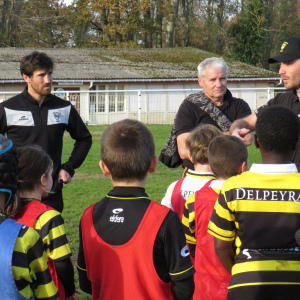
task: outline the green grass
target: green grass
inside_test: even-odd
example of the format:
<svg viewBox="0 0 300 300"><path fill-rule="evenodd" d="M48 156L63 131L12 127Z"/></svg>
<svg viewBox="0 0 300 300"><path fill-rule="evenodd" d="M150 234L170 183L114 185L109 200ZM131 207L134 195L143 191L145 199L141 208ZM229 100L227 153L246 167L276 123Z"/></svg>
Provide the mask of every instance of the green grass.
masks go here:
<svg viewBox="0 0 300 300"><path fill-rule="evenodd" d="M80 219L85 208L102 199L112 187L111 182L109 178L104 177L99 167L100 153L100 138L102 133L106 126L88 126L93 138L93 145L86 159L80 168L76 170L75 176L70 184L64 186L64 208L63 215L65 222L66 231L73 255L72 259L75 266L76 264L79 240L78 233L78 227ZM160 202L164 195L169 184L181 177L183 169L180 167L176 169L170 169L159 162L156 171L149 175L146 186L146 191L151 199ZM153 132L156 148L156 155L158 156L168 137L171 127L170 125L150 125L147 127ZM63 162L67 160L73 148L74 142L67 134L64 139L63 158ZM260 152L253 146L248 147L249 157L249 166L254 162L261 163ZM77 298L83 300L91 299L91 296L83 292L82 295L78 295ZM77 271L75 268L76 282L77 289L79 287L77 275Z"/></svg>

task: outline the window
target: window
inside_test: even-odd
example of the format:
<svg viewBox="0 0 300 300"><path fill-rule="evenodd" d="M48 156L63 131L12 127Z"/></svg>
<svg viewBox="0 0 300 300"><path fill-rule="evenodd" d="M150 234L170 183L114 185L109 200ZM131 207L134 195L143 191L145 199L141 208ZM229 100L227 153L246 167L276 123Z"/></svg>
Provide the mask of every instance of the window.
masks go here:
<svg viewBox="0 0 300 300"><path fill-rule="evenodd" d="M124 90L124 85L99 85L94 87L94 90L103 90L103 92L99 92L95 93L90 93L90 113L103 113L107 112L111 113L118 112L125 112L125 101L124 92L117 92L123 90ZM108 92L104 92L105 91L110 91Z"/></svg>

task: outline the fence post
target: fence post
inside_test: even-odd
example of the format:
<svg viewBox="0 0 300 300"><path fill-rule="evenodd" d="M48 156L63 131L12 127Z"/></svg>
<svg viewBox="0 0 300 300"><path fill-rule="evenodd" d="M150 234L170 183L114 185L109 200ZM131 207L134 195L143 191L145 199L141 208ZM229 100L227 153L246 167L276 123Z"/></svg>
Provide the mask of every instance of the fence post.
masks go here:
<svg viewBox="0 0 300 300"><path fill-rule="evenodd" d="M271 98L271 94L270 89L269 87L267 91L268 93L268 102Z"/></svg>
<svg viewBox="0 0 300 300"><path fill-rule="evenodd" d="M87 118L86 123L89 124L90 124L90 94L88 91L87 96L87 108L86 106L87 112Z"/></svg>
<svg viewBox="0 0 300 300"><path fill-rule="evenodd" d="M141 121L141 93L142 92L138 91L138 121Z"/></svg>

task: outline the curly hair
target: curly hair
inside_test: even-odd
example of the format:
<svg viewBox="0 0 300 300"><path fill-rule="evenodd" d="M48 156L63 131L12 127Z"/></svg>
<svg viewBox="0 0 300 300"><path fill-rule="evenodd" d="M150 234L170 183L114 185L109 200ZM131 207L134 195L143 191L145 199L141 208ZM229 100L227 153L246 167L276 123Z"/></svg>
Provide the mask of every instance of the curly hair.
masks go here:
<svg viewBox="0 0 300 300"><path fill-rule="evenodd" d="M207 154L208 146L210 142L213 138L217 136L222 135L222 132L216 127L212 125L208 124L203 124L205 125L200 125L193 130L187 138L185 142L187 148L188 148L193 160L194 164L208 164L208 156Z"/></svg>
<svg viewBox="0 0 300 300"><path fill-rule="evenodd" d="M260 144L261 144L265 151L270 152L272 151L279 154L284 154L288 153L293 150L297 143L299 139L299 122L297 116L289 108L282 106L275 105L266 108L259 114L257 119L256 126L256 134Z"/></svg>

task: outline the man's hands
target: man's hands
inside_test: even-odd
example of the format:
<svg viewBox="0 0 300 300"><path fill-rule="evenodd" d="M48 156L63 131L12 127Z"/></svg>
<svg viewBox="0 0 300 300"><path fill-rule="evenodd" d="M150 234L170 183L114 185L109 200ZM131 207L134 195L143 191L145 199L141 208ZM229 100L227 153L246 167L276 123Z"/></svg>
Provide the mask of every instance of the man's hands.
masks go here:
<svg viewBox="0 0 300 300"><path fill-rule="evenodd" d="M236 120L231 126L230 130L230 134L239 138L244 142L246 146L252 145L251 144L253 140L253 133L251 133L255 130L255 126L257 118L255 113L254 113L243 119Z"/></svg>
<svg viewBox="0 0 300 300"><path fill-rule="evenodd" d="M246 146L250 146L252 144L253 138L253 134L251 131L250 133L250 129L244 128L236 128L232 131L231 135L239 138L244 142Z"/></svg>
<svg viewBox="0 0 300 300"><path fill-rule="evenodd" d="M59 183L62 179L63 183L67 184L67 183L71 182L72 178L69 173L62 169L61 169L59 173L58 180Z"/></svg>

